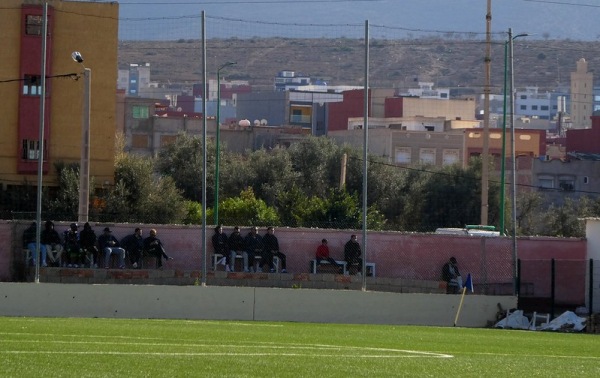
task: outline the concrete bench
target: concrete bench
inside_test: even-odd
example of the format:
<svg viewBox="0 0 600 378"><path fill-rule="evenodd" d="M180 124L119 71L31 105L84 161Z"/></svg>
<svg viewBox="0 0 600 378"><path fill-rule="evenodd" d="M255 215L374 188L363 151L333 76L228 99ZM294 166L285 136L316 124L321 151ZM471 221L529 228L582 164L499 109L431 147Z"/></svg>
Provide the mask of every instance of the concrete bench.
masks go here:
<svg viewBox="0 0 600 378"><path fill-rule="evenodd" d="M218 261L225 257L221 254L213 254L212 259L212 267L213 271L224 270L226 266L218 264ZM234 268L236 272L243 272L243 255L236 255L234 264ZM273 260L274 267L276 273L280 271L279 267L280 265L280 261L279 257L275 256L274 255ZM262 257L258 255L259 256L255 256L255 266L257 262L262 262Z"/></svg>
<svg viewBox="0 0 600 378"><path fill-rule="evenodd" d="M322 270L327 273L338 274L339 272L338 267L336 267L331 264L326 260L322 260L320 264L317 264L317 260L313 259L310 263L310 271L314 274L321 273L320 271ZM337 264L342 266L342 271L344 274L347 270L346 267L347 263L344 261L335 260Z"/></svg>
<svg viewBox="0 0 600 378"><path fill-rule="evenodd" d="M366 276L371 277L375 277L376 275L376 264L367 262L365 265L366 271ZM346 275L350 274L351 269L353 271L357 270L358 266L354 264L351 266L347 266L344 272L345 276ZM357 272L353 274L360 273L361 272Z"/></svg>

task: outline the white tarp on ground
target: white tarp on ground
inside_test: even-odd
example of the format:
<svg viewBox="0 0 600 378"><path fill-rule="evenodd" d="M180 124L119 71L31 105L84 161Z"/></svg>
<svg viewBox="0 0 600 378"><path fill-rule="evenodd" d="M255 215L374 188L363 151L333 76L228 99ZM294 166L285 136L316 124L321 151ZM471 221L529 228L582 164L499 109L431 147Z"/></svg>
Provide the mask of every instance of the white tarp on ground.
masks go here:
<svg viewBox="0 0 600 378"><path fill-rule="evenodd" d="M574 312L566 311L558 317L546 324L541 325L538 329L540 330L555 331L564 331L579 332L585 329L586 323L586 318L581 317L577 316Z"/></svg>
<svg viewBox="0 0 600 378"><path fill-rule="evenodd" d="M524 329L552 331L564 331L579 332L585 329L586 323L586 318L579 317L575 313L568 311L551 321L543 324L538 327L533 326L528 318L524 316L522 310L518 310L509 313L508 316L498 322L495 326L496 328L511 329Z"/></svg>
<svg viewBox="0 0 600 378"><path fill-rule="evenodd" d="M496 328L511 329L529 329L529 324L530 322L528 318L524 316L522 310L515 310L517 311L509 312L508 316L498 322L495 326Z"/></svg>

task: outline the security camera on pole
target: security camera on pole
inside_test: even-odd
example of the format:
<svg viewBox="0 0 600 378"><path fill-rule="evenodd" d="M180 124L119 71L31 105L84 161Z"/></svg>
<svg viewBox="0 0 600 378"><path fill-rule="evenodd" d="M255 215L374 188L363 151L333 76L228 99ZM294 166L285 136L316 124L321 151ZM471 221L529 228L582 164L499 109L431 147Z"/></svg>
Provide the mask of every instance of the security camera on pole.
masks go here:
<svg viewBox="0 0 600 378"><path fill-rule="evenodd" d="M82 64L84 60L80 52L74 51L71 56L74 61L82 65L84 68L83 74L84 80L82 128L82 142L81 147L80 170L79 204L78 213L78 222L83 223L88 222L89 204L89 185L90 147L90 113L91 95L90 91L91 81L91 69Z"/></svg>

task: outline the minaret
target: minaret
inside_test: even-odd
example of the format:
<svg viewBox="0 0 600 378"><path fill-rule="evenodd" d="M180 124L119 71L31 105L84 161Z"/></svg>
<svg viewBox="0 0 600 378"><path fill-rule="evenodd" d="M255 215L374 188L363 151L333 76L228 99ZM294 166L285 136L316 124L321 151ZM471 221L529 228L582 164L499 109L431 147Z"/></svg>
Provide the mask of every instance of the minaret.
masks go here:
<svg viewBox="0 0 600 378"><path fill-rule="evenodd" d="M572 128L576 129L591 128L591 117L593 110L593 73L588 71L588 63L583 57L577 61L577 69L575 72L571 72L571 112Z"/></svg>

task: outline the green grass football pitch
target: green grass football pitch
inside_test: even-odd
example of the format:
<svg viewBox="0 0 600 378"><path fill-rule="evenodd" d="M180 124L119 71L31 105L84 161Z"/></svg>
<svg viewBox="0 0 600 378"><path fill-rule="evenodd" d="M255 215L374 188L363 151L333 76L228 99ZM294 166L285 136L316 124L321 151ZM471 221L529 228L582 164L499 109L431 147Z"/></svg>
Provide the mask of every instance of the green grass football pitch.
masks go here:
<svg viewBox="0 0 600 378"><path fill-rule="evenodd" d="M254 322L76 318L20 318L0 317L0 377L97 377L108 376L131 377L334 377L450 377L454 376L467 377L596 377L600 376L600 337L596 335L485 329L397 326Z"/></svg>

